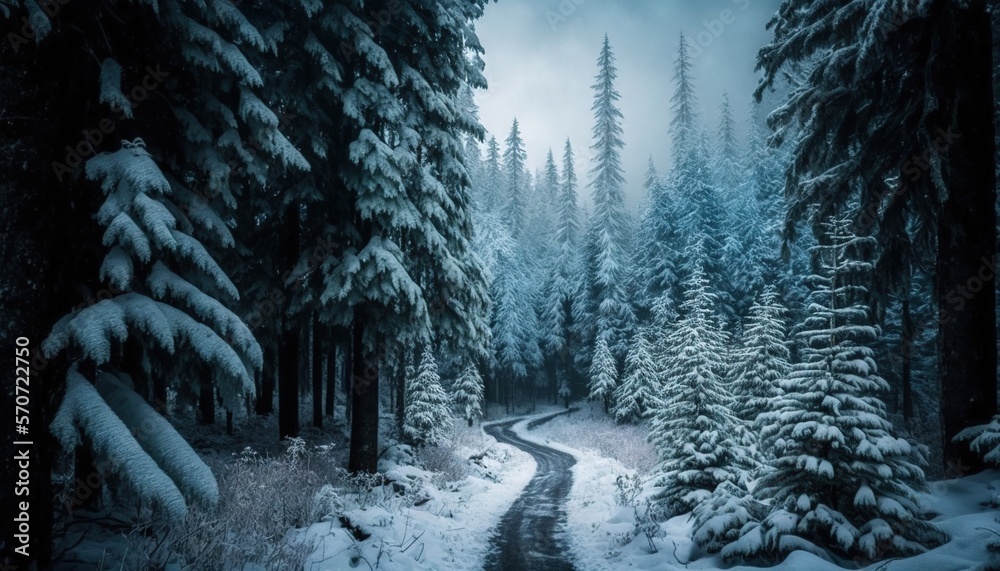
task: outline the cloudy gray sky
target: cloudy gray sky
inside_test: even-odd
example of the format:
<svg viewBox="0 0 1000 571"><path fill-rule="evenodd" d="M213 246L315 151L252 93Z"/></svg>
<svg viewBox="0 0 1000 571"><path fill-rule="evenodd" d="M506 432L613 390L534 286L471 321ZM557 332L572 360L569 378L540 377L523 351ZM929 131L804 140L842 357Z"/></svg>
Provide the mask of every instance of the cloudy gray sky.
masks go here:
<svg viewBox="0 0 1000 571"><path fill-rule="evenodd" d="M692 46L694 78L703 122L715 133L723 91L729 91L742 137L757 76L753 71L757 50L771 38L764 26L779 6L779 0L501 0L490 4L476 28L484 48L489 89L477 95L482 124L503 144L515 116L519 120L531 170L542 167L548 149L552 147L559 161L565 139L570 138L577 156L577 169L582 185L587 183L593 118L591 109L596 63L604 34L608 34L617 62L625 143L624 162L627 195L633 205L639 200L646 163L651 153L660 171L669 166L670 142L666 129L671 118L669 101L673 91L673 66L680 32L684 32ZM589 202L589 191L582 189L581 196Z"/></svg>

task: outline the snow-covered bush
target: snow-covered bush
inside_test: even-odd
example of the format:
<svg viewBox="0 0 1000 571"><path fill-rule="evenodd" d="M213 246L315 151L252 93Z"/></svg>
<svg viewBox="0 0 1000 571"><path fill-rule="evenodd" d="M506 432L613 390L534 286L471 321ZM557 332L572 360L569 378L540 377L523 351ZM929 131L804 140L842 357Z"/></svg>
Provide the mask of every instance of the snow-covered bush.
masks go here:
<svg viewBox="0 0 1000 571"><path fill-rule="evenodd" d="M739 537L741 529L750 521L759 521L766 513L766 507L751 496L746 489L732 482L722 482L708 499L694 508L692 515L694 520L692 540L709 553L715 553Z"/></svg>
<svg viewBox="0 0 1000 571"><path fill-rule="evenodd" d="M217 570L222 571L249 568L279 571L301 568L314 546L297 538L294 530L336 515L347 502L334 490L332 494L325 470L317 471L319 454L306 448L303 443L292 442L288 453L273 458L259 455L248 446L230 462L214 464L218 485L219 500L215 510L190 509L184 519L165 528L146 521L129 539L128 559L123 563L126 568L161 568L169 562L179 563L182 569Z"/></svg>

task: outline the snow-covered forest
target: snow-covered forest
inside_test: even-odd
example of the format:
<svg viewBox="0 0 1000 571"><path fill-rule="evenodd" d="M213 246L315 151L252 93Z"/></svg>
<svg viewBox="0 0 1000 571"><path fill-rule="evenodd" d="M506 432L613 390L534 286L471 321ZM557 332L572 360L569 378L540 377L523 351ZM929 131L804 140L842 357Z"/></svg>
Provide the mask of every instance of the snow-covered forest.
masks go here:
<svg viewBox="0 0 1000 571"><path fill-rule="evenodd" d="M0 0L0 344L9 357L3 388L3 506L0 569L338 570L343 569L1000 569L1000 418L998 414L996 257L1000 8L985 0L717 0L701 3L481 0ZM530 34L566 38L587 65L511 56ZM731 43L750 25L763 38L747 53ZM635 58L635 43L656 37L670 45ZM517 65L490 72L495 38L497 58ZM624 15L648 22L634 28L616 25ZM662 135L654 141L632 137L647 128Z"/></svg>

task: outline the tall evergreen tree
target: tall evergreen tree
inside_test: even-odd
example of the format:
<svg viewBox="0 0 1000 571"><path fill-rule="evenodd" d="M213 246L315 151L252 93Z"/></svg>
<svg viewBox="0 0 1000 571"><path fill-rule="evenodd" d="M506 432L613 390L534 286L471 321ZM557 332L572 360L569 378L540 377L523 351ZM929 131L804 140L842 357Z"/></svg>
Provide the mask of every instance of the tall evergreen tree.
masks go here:
<svg viewBox="0 0 1000 571"><path fill-rule="evenodd" d="M995 115L994 111L991 20L986 1L951 2L944 0L915 3L891 0L839 1L822 6L803 0L786 0L769 24L775 39L758 53L758 68L765 74L755 93L757 99L790 69L807 69L778 112L770 116L777 140L793 142L793 159L787 173L788 203L785 236L795 237L795 223L804 221L813 207L822 215L838 212L860 192L859 225L868 228L876 220L880 252L876 265L883 291L872 292L882 298L888 289L900 286L918 251L935 251L936 294L939 314L939 356L947 461L981 467L981 461L952 439L962 428L987 422L997 412L996 279L976 279L977 294L968 296L967 284L996 253ZM907 232L913 228L921 230L911 239Z"/></svg>
<svg viewBox="0 0 1000 571"><path fill-rule="evenodd" d="M618 106L620 95L614 85L617 75L614 56L606 35L598 60L598 73L593 87L595 94L592 109L595 114L595 124L593 130L595 161L590 174L594 200L594 215L591 221L592 229L587 247L589 281L588 294L591 311L594 316L596 336L606 342L618 362L623 362L627 349L627 344L635 319L626 297L624 268L627 215L624 202L624 180L621 162L621 152L623 148L622 114Z"/></svg>
<svg viewBox="0 0 1000 571"><path fill-rule="evenodd" d="M506 147L503 153L503 161L506 183L504 200L502 207L506 221L510 226L512 234L515 239L519 237L525 226L527 218L528 200L529 190L527 180L528 173L525 169L526 155L523 141L520 134L517 118L515 118L512 124L510 132L505 142Z"/></svg>
<svg viewBox="0 0 1000 571"><path fill-rule="evenodd" d="M872 266L867 260L875 239L858 237L849 232L846 219L823 222L823 242L814 249L819 272L807 278L810 288L810 314L798 336L803 340L802 359L780 384L783 393L772 398L769 410L759 417L762 440L774 449L773 470L762 475L753 492L759 500L772 500L770 513L761 523L744 527L740 539L723 549L725 558L762 558L778 561L797 548L837 560L873 561L896 555L910 555L941 544L947 537L933 525L924 521L918 492L924 487L921 452L894 435L881 400L875 396L888 390L884 380L878 376L870 345L879 332L871 323L869 308L863 303Z"/></svg>
<svg viewBox="0 0 1000 571"><path fill-rule="evenodd" d="M790 353L786 345L785 308L778 302L775 288L768 286L750 310L743 332L743 343L737 353L731 375L735 400L734 413L749 427L753 427L758 415L766 411L772 399L780 395L779 381L785 378L789 370Z"/></svg>
<svg viewBox="0 0 1000 571"><path fill-rule="evenodd" d="M660 405L658 400L659 386L659 375L651 354L648 332L640 331L633 340L632 345L626 358L625 371L622 383L615 390L613 397L615 404L613 415L619 423L635 422L646 417L652 410L656 410Z"/></svg>
<svg viewBox="0 0 1000 571"><path fill-rule="evenodd" d="M610 413L614 395L618 380L617 364L604 337L598 337L590 370L589 399L602 401L605 413Z"/></svg>
<svg viewBox="0 0 1000 571"><path fill-rule="evenodd" d="M730 413L731 397L724 381L726 373L726 338L712 315L714 300L703 272L697 266L686 281L685 301L681 306L682 316L666 341L670 352L665 372L666 380L659 397L661 404L654 410L648 438L658 452L655 485L662 488L657 498L668 516L683 514L707 499L720 483L727 482L745 484L750 461L742 446L736 439L738 420Z"/></svg>
<svg viewBox="0 0 1000 571"><path fill-rule="evenodd" d="M469 364L462 372L457 380L453 389L454 393L452 399L461 413L461 418L465 419L471 428L476 419L482 418L483 414L484 384L475 364Z"/></svg>
<svg viewBox="0 0 1000 571"><path fill-rule="evenodd" d="M556 391L560 393L563 382L568 392L573 363L571 357L575 340L573 334L574 304L579 303L575 296L575 281L578 267L577 252L577 243L580 226L572 146L567 138L563 159L563 172L557 188L555 243L554 260L544 292L545 296L541 312L545 348L552 365L550 373L556 381ZM563 394L563 398L568 398L569 394Z"/></svg>

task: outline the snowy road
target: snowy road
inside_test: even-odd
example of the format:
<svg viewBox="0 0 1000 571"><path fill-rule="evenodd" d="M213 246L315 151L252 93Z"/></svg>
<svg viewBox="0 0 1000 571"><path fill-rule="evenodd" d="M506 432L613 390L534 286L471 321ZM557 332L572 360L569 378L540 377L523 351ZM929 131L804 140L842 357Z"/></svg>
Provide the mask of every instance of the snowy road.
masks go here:
<svg viewBox="0 0 1000 571"><path fill-rule="evenodd" d="M537 463L536 473L501 521L493 537L493 547L486 566L486 571L573 570L567 556L568 550L559 535L565 524L564 504L572 484L571 468L575 463L574 457L566 453L538 444L520 439L510 427L524 419L514 419L501 423L485 426L484 430L499 441L516 447L530 454ZM529 429L554 418L557 414L535 420L528 424Z"/></svg>

